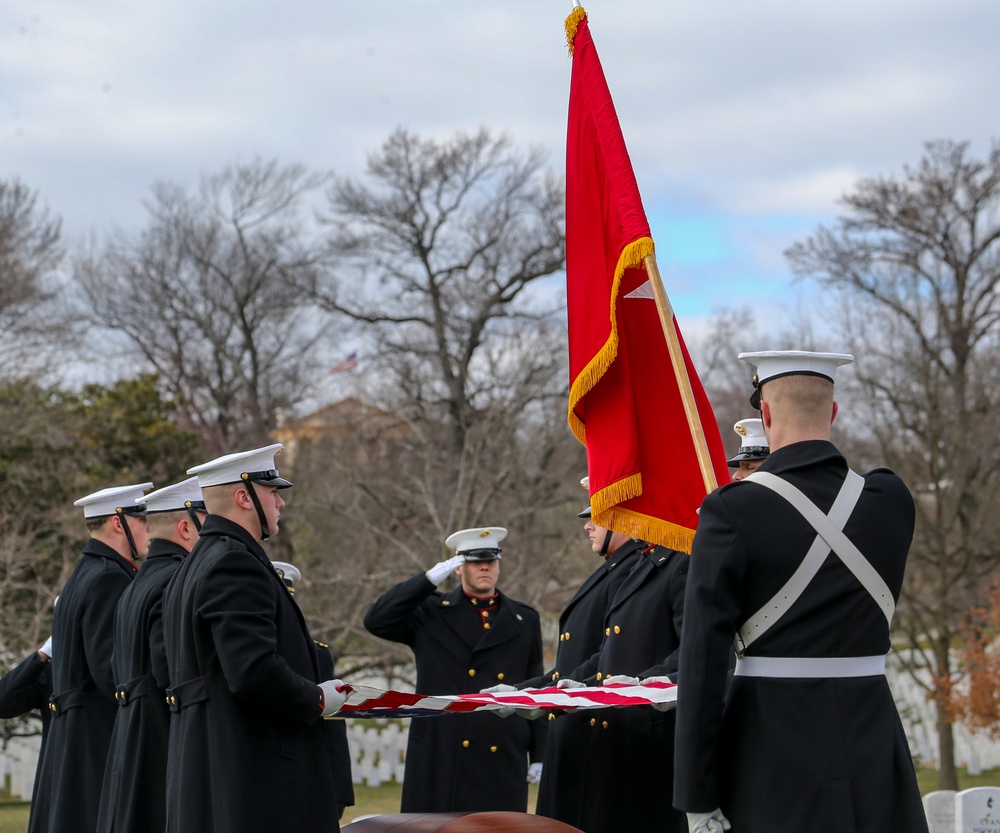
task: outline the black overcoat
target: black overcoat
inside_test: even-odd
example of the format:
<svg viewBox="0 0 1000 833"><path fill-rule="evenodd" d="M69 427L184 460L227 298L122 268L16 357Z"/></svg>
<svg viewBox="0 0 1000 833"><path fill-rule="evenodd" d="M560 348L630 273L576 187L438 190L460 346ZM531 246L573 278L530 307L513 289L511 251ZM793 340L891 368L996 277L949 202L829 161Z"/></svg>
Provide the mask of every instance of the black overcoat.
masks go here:
<svg viewBox="0 0 1000 833"><path fill-rule="evenodd" d="M585 581L559 616L559 641L554 668L545 679L530 681L528 687L550 685L562 675L568 676L598 650L603 639L605 614L614 595L633 567L644 544L630 539L612 554L603 559L601 564ZM583 797L587 750L590 735L589 716L585 712L558 714L554 712L549 715L548 733L543 759L543 768L535 813L575 825L579 818Z"/></svg>
<svg viewBox="0 0 1000 833"><path fill-rule="evenodd" d="M116 700L119 706L105 771L97 829L102 833L145 833L164 830L166 815L166 768L170 711L165 700L165 690L169 684L163 640L162 599L165 588L187 554L187 550L172 542L155 538L135 579L122 595L117 606L114 623L115 639L112 665L116 686Z"/></svg>
<svg viewBox="0 0 1000 833"><path fill-rule="evenodd" d="M333 769L334 783L338 812L338 818L342 818L345 808L354 805L355 799L350 753L345 718L332 718L324 721ZM330 680L336 677L334 658L328 645L317 642L317 653L321 680Z"/></svg>
<svg viewBox="0 0 1000 833"><path fill-rule="evenodd" d="M52 692L51 679L51 660L42 660L35 649L23 660L0 679L0 719L10 719L17 718L36 710L39 711L43 728L42 739L44 743L47 728L51 720L51 712L49 708L49 698Z"/></svg>
<svg viewBox="0 0 1000 833"><path fill-rule="evenodd" d="M735 631L782 587L803 559L816 534L793 507L765 487L748 481L725 485L704 500L691 560L680 674L676 757L675 804L688 811L708 811L719 806L733 824L733 833L770 833L775 830L809 830L817 833L927 830L910 754L885 677L790 679L736 676L726 690L728 657ZM831 553L802 595L779 621L748 647L748 657L856 657L886 654L890 647L888 624L877 604L836 555ZM914 524L914 504L903 482L893 473L883 468L866 474L863 492L844 530L898 598ZM775 449L760 468L797 485L824 513L828 512L847 474L847 462L830 442L813 440Z"/></svg>
<svg viewBox="0 0 1000 833"><path fill-rule="evenodd" d="M167 830L173 833L271 833L278 830L339 830L328 741L321 720L318 661L315 646L299 608L257 541L244 528L220 516L208 515L192 554L186 558L165 591L163 604L164 636L170 681L171 720L167 770Z"/></svg>
<svg viewBox="0 0 1000 833"><path fill-rule="evenodd" d="M616 833L627 830L642 830L646 833L683 833L688 829L683 815L673 810L671 796L675 711L660 712L646 705L589 712L585 716L589 734L580 810L575 825L587 833ZM607 677L623 675L641 679L653 676L667 676L676 683L689 556L660 547L646 548L610 603L605 619L604 639L600 648L586 663L569 673L572 678L590 685L600 685Z"/></svg>
<svg viewBox="0 0 1000 833"><path fill-rule="evenodd" d="M540 619L535 609L499 593L499 608L485 631L480 614L460 587L444 595L422 573L391 588L368 609L363 624L374 635L411 646L417 665L417 692L427 695L473 693L498 683L515 684L543 673ZM517 715L505 719L486 713L412 719L409 732L401 812L502 811L526 812L528 761L542 761L546 721L528 721Z"/></svg>
<svg viewBox="0 0 1000 833"><path fill-rule="evenodd" d="M34 807L40 780L39 775L52 714L49 708L49 699L52 693L51 674L51 660L42 660L36 651L32 651L24 660L0 679L0 718L7 719L16 718L36 710L40 713L42 727L38 761L33 789L32 806Z"/></svg>
<svg viewBox="0 0 1000 833"><path fill-rule="evenodd" d="M117 710L111 660L114 637L113 621L116 604L136 574L136 568L107 545L91 537L62 590L53 615L52 698L55 709L38 770L38 780L28 833L89 833L95 830L105 765Z"/></svg>

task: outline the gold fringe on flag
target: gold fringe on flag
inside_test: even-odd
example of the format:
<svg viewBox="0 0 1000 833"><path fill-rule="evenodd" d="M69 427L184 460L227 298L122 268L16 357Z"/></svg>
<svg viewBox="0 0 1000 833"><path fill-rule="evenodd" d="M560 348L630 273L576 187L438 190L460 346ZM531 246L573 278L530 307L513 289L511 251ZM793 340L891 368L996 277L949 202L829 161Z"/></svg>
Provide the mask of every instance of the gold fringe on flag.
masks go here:
<svg viewBox="0 0 1000 833"><path fill-rule="evenodd" d="M626 477L603 488L590 496L590 503L592 512L595 517L615 506L625 501L641 495L642 491L642 485L641 472Z"/></svg>
<svg viewBox="0 0 1000 833"><path fill-rule="evenodd" d="M620 285L625 270L631 268L644 268L643 259L654 253L654 243L650 237L642 237L624 247L617 264L610 296L610 315L611 331L606 342L572 382L569 395L568 414L568 422L573 433L582 444L586 446L585 426L574 411L575 405L589 392L593 389L600 379L607 371L617 356L619 339L617 323L617 303Z"/></svg>
<svg viewBox="0 0 1000 833"><path fill-rule="evenodd" d="M611 506L604 513L593 512L593 523L604 528L621 532L643 541L655 541L665 547L690 554L695 534L694 530L671 523L662 519L649 516L616 506Z"/></svg>
<svg viewBox="0 0 1000 833"><path fill-rule="evenodd" d="M565 22L565 27L568 50L569 54L572 56L574 49L574 41L579 24L582 20L586 19L587 15L583 7L579 6L574 9L567 18Z"/></svg>

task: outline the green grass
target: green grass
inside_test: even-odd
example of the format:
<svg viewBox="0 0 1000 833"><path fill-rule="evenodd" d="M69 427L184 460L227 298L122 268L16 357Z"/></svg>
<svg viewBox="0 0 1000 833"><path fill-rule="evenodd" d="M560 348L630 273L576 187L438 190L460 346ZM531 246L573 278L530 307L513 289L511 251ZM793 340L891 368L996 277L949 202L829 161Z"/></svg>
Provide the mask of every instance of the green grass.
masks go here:
<svg viewBox="0 0 1000 833"><path fill-rule="evenodd" d="M347 808L340 824L345 825L354 819L364 815L397 814L399 810L402 788L401 784L391 782L375 788L355 784L355 806ZM528 789L528 811L533 813L537 796L537 786L531 785ZM7 833L1 827L0 833Z"/></svg>
<svg viewBox="0 0 1000 833"><path fill-rule="evenodd" d="M352 820L363 815L376 814L398 814L401 794L401 784L389 783L376 788L355 785L356 805L347 809L342 824L346 825ZM30 804L21 802L0 803L0 833L26 833ZM963 770L959 770L959 784L961 789L983 786L1000 786L1000 770L993 770L977 776L970 776ZM922 794L938 789L937 782L938 774L934 769L918 769L918 783ZM533 809L538 789L532 785L529 789L529 810Z"/></svg>
<svg viewBox="0 0 1000 833"><path fill-rule="evenodd" d="M0 804L0 833L24 833L27 829L30 803L10 802Z"/></svg>
<svg viewBox="0 0 1000 833"><path fill-rule="evenodd" d="M388 783L376 788L355 784L355 806L346 809L341 825L346 825L352 820L363 815L376 814L394 814L399 812L402 788L400 784ZM0 833L26 833L30 804L23 802L0 803ZM529 810L533 810L537 793L537 786L529 786Z"/></svg>
<svg viewBox="0 0 1000 833"><path fill-rule="evenodd" d="M959 790L988 786L996 787L1000 785L1000 769L985 771L977 776L971 776L961 767L958 771ZM938 776L937 770L929 768L917 768L917 774L918 786L922 795L939 789Z"/></svg>

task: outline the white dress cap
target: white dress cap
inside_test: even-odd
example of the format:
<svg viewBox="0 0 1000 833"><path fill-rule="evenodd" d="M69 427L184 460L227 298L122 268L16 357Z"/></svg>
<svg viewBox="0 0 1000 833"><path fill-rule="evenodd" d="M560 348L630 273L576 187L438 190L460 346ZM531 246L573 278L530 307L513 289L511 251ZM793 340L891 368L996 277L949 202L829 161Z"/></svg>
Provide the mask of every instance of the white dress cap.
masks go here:
<svg viewBox="0 0 1000 833"><path fill-rule="evenodd" d="M197 477L191 477L183 481L160 489L150 493L145 497L146 506L148 514L196 509L204 510L205 506L201 489Z"/></svg>
<svg viewBox="0 0 1000 833"><path fill-rule="evenodd" d="M484 561L501 559L499 543L507 536L507 529L499 527L463 529L450 535L446 540L445 545L457 555L465 555L467 561Z"/></svg>
<svg viewBox="0 0 1000 833"><path fill-rule="evenodd" d="M778 377L792 375L817 375L834 382L836 367L854 362L854 356L849 354L800 351L763 351L738 354L738 358L755 366L758 385Z"/></svg>
<svg viewBox="0 0 1000 833"><path fill-rule="evenodd" d="M583 510L576 514L578 518L590 518L592 514L591 506L588 504ZM589 495L589 475L582 477L580 483L587 490Z"/></svg>
<svg viewBox="0 0 1000 833"><path fill-rule="evenodd" d="M247 480L281 488L291 487L292 483L279 476L274 460L283 448L283 444L275 443L264 447L242 452L232 453L188 469L187 474L196 475L201 488L236 483Z"/></svg>
<svg viewBox="0 0 1000 833"><path fill-rule="evenodd" d="M834 383L836 368L854 361L854 356L849 354L800 351L762 351L738 353L738 358L756 367L756 373L753 380L754 390L750 400L752 407L759 408L760 388L766 381L789 375L809 375L823 377Z"/></svg>
<svg viewBox="0 0 1000 833"><path fill-rule="evenodd" d="M301 571L291 563L279 561L271 561L272 565L278 572L286 584L291 588L301 580Z"/></svg>
<svg viewBox="0 0 1000 833"><path fill-rule="evenodd" d="M152 486L151 482L105 488L74 501L74 506L83 507L85 519L106 517L118 514L125 514L141 516L145 515L146 510L143 492Z"/></svg>
<svg viewBox="0 0 1000 833"><path fill-rule="evenodd" d="M749 418L736 422L733 429L735 433L741 437L741 446L737 454L726 462L731 467L737 467L743 460L761 460L767 457L769 453L769 446L764 430L762 420L758 418Z"/></svg>

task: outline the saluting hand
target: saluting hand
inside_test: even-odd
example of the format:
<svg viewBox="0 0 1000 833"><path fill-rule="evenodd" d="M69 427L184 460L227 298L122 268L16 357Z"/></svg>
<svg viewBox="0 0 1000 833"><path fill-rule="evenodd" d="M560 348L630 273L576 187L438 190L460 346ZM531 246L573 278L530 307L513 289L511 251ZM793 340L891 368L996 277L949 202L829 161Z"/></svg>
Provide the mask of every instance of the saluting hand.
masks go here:
<svg viewBox="0 0 1000 833"><path fill-rule="evenodd" d="M436 586L440 583L466 561L464 555L456 555L449 559L439 562L426 571L425 575L430 582Z"/></svg>

